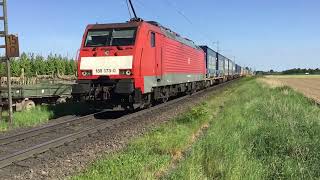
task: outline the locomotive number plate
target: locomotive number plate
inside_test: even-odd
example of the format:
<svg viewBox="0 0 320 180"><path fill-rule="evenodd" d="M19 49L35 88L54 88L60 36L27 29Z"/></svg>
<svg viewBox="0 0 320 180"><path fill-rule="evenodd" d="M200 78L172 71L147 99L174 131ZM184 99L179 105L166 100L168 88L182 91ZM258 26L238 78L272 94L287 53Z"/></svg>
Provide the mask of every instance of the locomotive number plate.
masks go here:
<svg viewBox="0 0 320 180"><path fill-rule="evenodd" d="M119 70L117 69L104 69L100 68L102 69L97 69L93 70L93 75L119 75Z"/></svg>

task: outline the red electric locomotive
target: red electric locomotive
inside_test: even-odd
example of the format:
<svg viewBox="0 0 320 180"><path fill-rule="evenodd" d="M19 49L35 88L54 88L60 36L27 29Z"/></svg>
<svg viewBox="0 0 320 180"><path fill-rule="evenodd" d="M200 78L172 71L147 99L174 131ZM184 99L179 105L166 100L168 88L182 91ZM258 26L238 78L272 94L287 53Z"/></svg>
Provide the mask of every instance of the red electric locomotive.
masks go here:
<svg viewBox="0 0 320 180"><path fill-rule="evenodd" d="M131 21L126 23L110 24L100 24L88 25L84 34L78 60L78 84L73 88L73 98L105 102L114 106L122 105L125 108L142 108L150 105L155 101L159 101L166 102L171 96L175 96L181 93L185 93L194 91L198 89L204 88L205 84L204 80L206 75L205 55L202 49L189 40L166 28L155 22L137 21Z"/></svg>

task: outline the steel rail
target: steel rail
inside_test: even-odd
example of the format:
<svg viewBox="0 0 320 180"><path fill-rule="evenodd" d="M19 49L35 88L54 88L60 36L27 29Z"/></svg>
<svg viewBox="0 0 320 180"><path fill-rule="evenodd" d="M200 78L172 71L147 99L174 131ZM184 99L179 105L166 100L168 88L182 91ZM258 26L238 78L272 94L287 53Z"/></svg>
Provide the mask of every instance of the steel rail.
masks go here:
<svg viewBox="0 0 320 180"><path fill-rule="evenodd" d="M94 119L94 116L105 112L107 112L110 110L105 110L92 114L90 114L85 116L72 118L73 119L66 120L62 122L52 124L41 127L35 128L30 130L15 134L6 136L0 138L0 147L11 143L23 140L27 138L31 137L51 131L58 128L59 127L67 124L85 120L85 121L89 121Z"/></svg>
<svg viewBox="0 0 320 180"><path fill-rule="evenodd" d="M114 125L120 124L133 118L135 118L150 112L152 113L153 111L176 103L199 94L214 90L226 86L234 81L230 81L225 83L224 83L199 91L188 96L184 96L156 106L151 108L147 109L115 119L110 120L95 126L91 127L85 129L65 136L31 147L14 153L1 158L0 159L0 169L10 165L16 162L24 160L34 156L34 155L42 153L47 151L50 149L58 147L76 140L78 139L111 127Z"/></svg>

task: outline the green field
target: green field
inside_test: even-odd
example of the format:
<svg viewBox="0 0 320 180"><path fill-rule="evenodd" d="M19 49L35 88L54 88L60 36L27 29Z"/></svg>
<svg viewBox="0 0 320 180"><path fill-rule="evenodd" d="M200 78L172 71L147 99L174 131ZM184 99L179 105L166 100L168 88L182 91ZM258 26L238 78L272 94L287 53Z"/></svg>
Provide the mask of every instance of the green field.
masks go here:
<svg viewBox="0 0 320 180"><path fill-rule="evenodd" d="M76 179L320 179L320 173L320 108L303 96L286 87L271 89L253 79L244 79L225 90L220 92L208 98L207 102L192 109L187 113L133 141L123 151L108 155L99 160L82 173L71 178Z"/></svg>

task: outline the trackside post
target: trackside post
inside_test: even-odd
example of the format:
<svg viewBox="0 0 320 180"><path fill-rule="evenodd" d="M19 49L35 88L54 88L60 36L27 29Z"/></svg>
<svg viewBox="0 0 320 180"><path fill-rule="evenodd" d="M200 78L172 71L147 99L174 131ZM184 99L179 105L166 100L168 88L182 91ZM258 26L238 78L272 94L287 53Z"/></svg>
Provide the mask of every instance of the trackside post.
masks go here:
<svg viewBox="0 0 320 180"><path fill-rule="evenodd" d="M5 38L5 45L1 45L0 48L4 48L5 50L5 57L2 59L6 61L7 77L8 98L9 116L9 125L12 126L13 122L13 112L12 101L11 82L11 74L10 69L11 71L10 62L10 58L17 57L19 56L19 48L18 37L14 35L8 35L8 27L7 8L7 0L4 0L0 1L0 6L2 6L3 10L3 17L0 17L0 21L3 21L4 25L4 27L3 31L0 31L0 37Z"/></svg>

